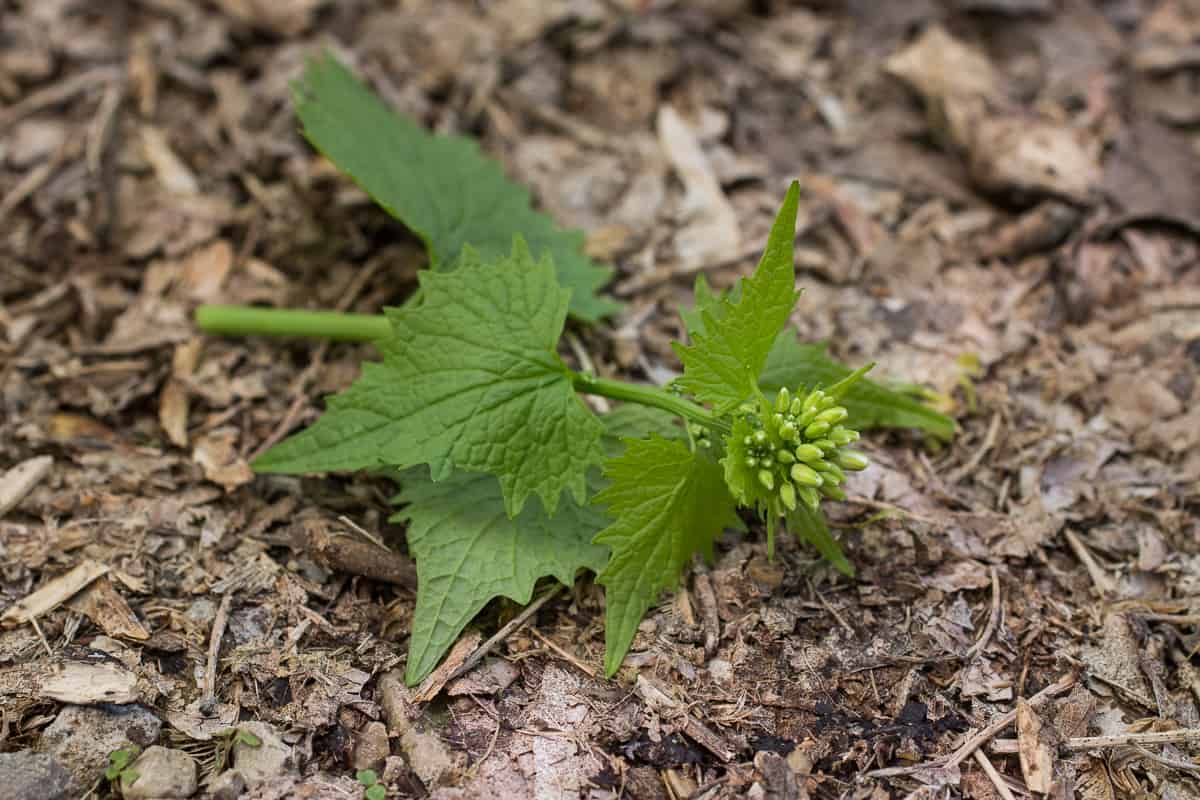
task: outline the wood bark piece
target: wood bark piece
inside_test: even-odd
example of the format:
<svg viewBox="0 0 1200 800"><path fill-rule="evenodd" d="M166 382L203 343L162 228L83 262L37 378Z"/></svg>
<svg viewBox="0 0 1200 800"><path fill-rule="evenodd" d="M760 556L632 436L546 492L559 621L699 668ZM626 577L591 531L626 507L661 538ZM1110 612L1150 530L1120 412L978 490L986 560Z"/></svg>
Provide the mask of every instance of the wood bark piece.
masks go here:
<svg viewBox="0 0 1200 800"><path fill-rule="evenodd" d="M49 456L38 456L24 461L6 471L0 478L0 517L2 517L15 507L49 472L53 464L53 458Z"/></svg>
<svg viewBox="0 0 1200 800"><path fill-rule="evenodd" d="M68 607L85 615L109 636L144 641L150 638L150 633L138 619L126 600L115 588L107 575L103 575L66 603Z"/></svg>
<svg viewBox="0 0 1200 800"><path fill-rule="evenodd" d="M95 580L109 571L110 567L93 560L89 560L80 564L70 571L53 579L37 590L5 611L0 617L0 623L9 624L23 624L52 610L68 600Z"/></svg>
<svg viewBox="0 0 1200 800"><path fill-rule="evenodd" d="M137 700L136 677L132 672L110 663L96 663L66 662L53 669L50 674L40 680L38 694L40 698L80 705L107 703L129 703Z"/></svg>
<svg viewBox="0 0 1200 800"><path fill-rule="evenodd" d="M333 532L321 525L309 522L301 526L297 534L299 547L309 553L321 565L333 570L366 577L399 585L415 592L417 584L416 568L411 560L379 545L350 536Z"/></svg>
<svg viewBox="0 0 1200 800"><path fill-rule="evenodd" d="M1018 755L1021 768L1026 784L1031 791L1043 794L1049 793L1053 783L1053 754L1042 733L1042 722L1038 714L1024 697L1017 700L1016 723L1018 738Z"/></svg>

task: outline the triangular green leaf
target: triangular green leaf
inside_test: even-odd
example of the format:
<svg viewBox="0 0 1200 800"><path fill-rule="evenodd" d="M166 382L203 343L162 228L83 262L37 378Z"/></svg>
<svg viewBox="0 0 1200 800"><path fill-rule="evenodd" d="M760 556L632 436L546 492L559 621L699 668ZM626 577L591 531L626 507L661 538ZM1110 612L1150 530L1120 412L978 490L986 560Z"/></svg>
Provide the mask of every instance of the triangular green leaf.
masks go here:
<svg viewBox="0 0 1200 800"><path fill-rule="evenodd" d="M909 395L892 390L877 382L862 378L840 400L851 414L846 423L851 429L864 430L879 427L920 429L945 441L952 440L956 426L952 419L924 405ZM783 329L774 341L758 380L760 389L767 394L773 394L783 387L793 391L800 386L831 385L851 374L851 369L829 358L826 344L801 344L794 330ZM704 334L703 312L716 319L729 304L725 300L736 301L737 286L727 297L713 293L702 276L697 277L695 292L696 303L692 309L680 308L680 314L690 335L693 339Z"/></svg>
<svg viewBox="0 0 1200 800"><path fill-rule="evenodd" d="M498 476L510 517L520 512L529 494L537 493L548 513L554 513L562 489L570 489L580 503L585 501L585 472L603 458L602 425L574 393L569 372L554 351L565 320L568 290L558 288L549 259L534 263L519 240L509 257L487 266L468 260L457 271L421 274L422 303L388 311L395 335L376 344L384 355L383 363L365 364L360 378L344 392L329 399L327 412L313 426L269 450L253 463L257 471L297 473L429 464L435 481L447 477L454 468Z"/></svg>
<svg viewBox="0 0 1200 800"><path fill-rule="evenodd" d="M920 429L945 441L952 440L956 426L952 419L929 408L910 396L891 390L876 382L864 378L855 383L840 400L850 415L844 424L859 431L879 427ZM785 387L792 391L799 386L830 386L852 373L851 369L829 358L825 344L801 344L793 330L786 330L780 334L771 350L759 379L762 390L768 394Z"/></svg>
<svg viewBox="0 0 1200 800"><path fill-rule="evenodd" d="M713 540L725 529L739 524L734 501L726 487L721 467L704 453L690 451L684 443L655 436L646 440L629 440L624 455L605 463L605 476L613 482L595 497L594 502L605 505L616 520L596 537L594 542L612 547L612 557L597 579L606 589L606 673L611 676L618 670L645 612L657 602L662 592L675 586L685 565L696 551L711 556Z"/></svg>
<svg viewBox="0 0 1200 800"><path fill-rule="evenodd" d="M593 321L618 311L620 305L596 294L608 281L612 271L595 264L582 253L583 233L559 228L551 218L531 208L529 191L508 179L499 165L482 153L477 143L464 137L431 134L413 121L395 113L339 62L329 56L311 60L301 81L294 88L294 102L306 136L315 147L358 183L373 199L425 241L434 269L452 267L466 244L476 249L485 262L506 256L514 233L522 235L536 255L551 254L561 285L572 289L570 312L579 319Z"/></svg>
<svg viewBox="0 0 1200 800"><path fill-rule="evenodd" d="M675 343L674 347L684 366L684 374L679 380L680 386L701 401L712 403L718 412L726 411L752 396L757 390L757 380L775 338L786 324L797 298L794 271L794 242L799 186L793 182L772 228L766 249L754 274L740 283L740 298L727 297L712 305L716 298L704 297L697 302L701 324L694 329L691 346Z"/></svg>
<svg viewBox="0 0 1200 800"><path fill-rule="evenodd" d="M491 600L501 595L521 604L529 603L537 579L549 575L570 586L580 568L599 572L608 560L608 549L591 541L609 520L600 510L565 499L553 520L535 506L526 507L514 520L506 516L498 482L488 475L457 473L442 482L432 483L422 470L408 470L401 476L402 490L395 502L409 504L393 518L408 522L407 541L417 566L418 587L405 680L411 685L425 679L473 617Z"/></svg>

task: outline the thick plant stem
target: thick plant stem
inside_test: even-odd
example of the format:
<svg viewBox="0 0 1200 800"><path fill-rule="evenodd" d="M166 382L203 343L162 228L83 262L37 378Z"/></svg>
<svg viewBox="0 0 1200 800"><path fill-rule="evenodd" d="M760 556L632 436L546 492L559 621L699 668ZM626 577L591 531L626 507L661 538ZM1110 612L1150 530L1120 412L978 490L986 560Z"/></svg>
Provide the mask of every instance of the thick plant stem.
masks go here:
<svg viewBox="0 0 1200 800"><path fill-rule="evenodd" d="M375 341L391 335L391 324L385 316L321 311L301 311L239 306L203 305L196 310L196 322L200 329L209 334L285 336L346 341ZM582 373L570 372L574 388L579 392L655 407L719 432L728 433L728 425L705 408L657 387L613 380Z"/></svg>
<svg viewBox="0 0 1200 800"><path fill-rule="evenodd" d="M196 310L196 321L199 328L209 334L283 336L327 339L343 341L376 341L391 334L391 325L385 316L321 311L286 310L241 306L203 305Z"/></svg>
<svg viewBox="0 0 1200 800"><path fill-rule="evenodd" d="M657 387L602 378L589 374L571 372L572 382L576 391L658 408L717 431L728 432L726 423L705 408Z"/></svg>

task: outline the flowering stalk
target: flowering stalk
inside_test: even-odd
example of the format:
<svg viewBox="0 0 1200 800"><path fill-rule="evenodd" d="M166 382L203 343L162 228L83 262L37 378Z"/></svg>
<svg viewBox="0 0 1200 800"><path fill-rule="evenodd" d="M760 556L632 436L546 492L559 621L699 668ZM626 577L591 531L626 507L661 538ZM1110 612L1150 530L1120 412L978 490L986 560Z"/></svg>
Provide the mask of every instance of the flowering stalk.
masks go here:
<svg viewBox="0 0 1200 800"><path fill-rule="evenodd" d="M823 498L845 500L842 488L847 472L865 469L868 463L863 453L847 448L859 439L859 432L843 425L849 412L837 402L874 365L867 365L827 389L798 387L793 393L784 387L771 401L764 396L737 409L731 433L726 439L726 457L722 459L726 480L739 504L757 509L767 522L769 551L772 555L775 518L790 516L801 503L811 512L816 512Z"/></svg>

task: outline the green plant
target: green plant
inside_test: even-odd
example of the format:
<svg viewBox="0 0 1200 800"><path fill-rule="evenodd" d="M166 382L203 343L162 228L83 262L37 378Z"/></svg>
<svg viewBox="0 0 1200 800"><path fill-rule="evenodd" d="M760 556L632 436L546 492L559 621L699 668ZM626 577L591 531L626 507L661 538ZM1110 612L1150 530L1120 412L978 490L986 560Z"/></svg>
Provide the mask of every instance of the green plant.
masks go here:
<svg viewBox="0 0 1200 800"><path fill-rule="evenodd" d="M356 780L365 787L364 796L365 800L384 800L387 793L387 789L385 785L381 783L375 771L369 769L356 771Z"/></svg>
<svg viewBox="0 0 1200 800"><path fill-rule="evenodd" d="M118 749L109 753L108 758L109 763L104 774L105 779L113 786L127 787L132 785L141 776L138 772L130 767L141 751L135 744L127 747Z"/></svg>
<svg viewBox="0 0 1200 800"><path fill-rule="evenodd" d="M779 520L847 575L852 569L826 525L820 504L824 498L841 499L845 471L865 467L864 456L848 449L862 429L879 426L918 428L943 439L953 435L953 421L896 392L829 359L821 345L802 345L786 327L796 302L793 243L800 187L791 184L757 270L727 294L713 293L702 279L697 282L695 308L681 312L691 341L675 345L684 374L664 389L573 371L557 353L575 289L563 285L554 247L526 241L523 213L515 213L510 251L463 246L454 268L421 272L416 299L382 317L207 306L197 310L197 321L208 332L286 334L373 341L382 354L347 390L328 400L327 411L313 426L268 450L252 465L259 472L303 473L342 470L382 470L400 482L397 504L418 569L418 591L406 677L413 684L426 676L476 613L497 595L528 603L537 580L548 574L569 585L581 569L593 571L606 589L606 673L616 672L647 609L676 582L694 552L711 555L713 541L725 528L741 526L738 508L753 509L766 523L770 551ZM387 111L343 70L323 61L300 94L305 129L318 145L329 138L309 104L333 91L324 80L357 102L375 109L365 117L353 104L339 105L341 118L383 124ZM358 150L347 132L346 150L322 147L353 175L368 174L373 150L369 133ZM580 399L589 393L624 402L613 412L598 418ZM407 190L385 181L372 194L410 197ZM418 155L437 148L409 134Z"/></svg>

